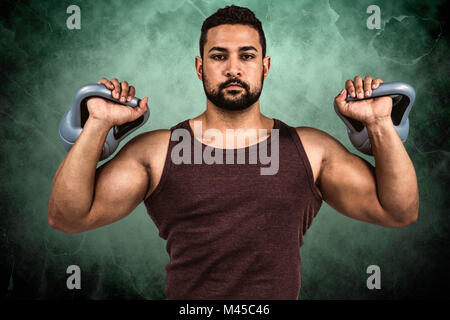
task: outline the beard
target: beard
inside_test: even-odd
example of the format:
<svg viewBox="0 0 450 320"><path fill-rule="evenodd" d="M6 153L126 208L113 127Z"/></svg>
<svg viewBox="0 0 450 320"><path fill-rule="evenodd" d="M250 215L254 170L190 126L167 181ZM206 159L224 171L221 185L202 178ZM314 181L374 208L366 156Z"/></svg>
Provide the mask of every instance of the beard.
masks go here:
<svg viewBox="0 0 450 320"><path fill-rule="evenodd" d="M218 85L218 89L212 89L210 84L202 68L202 81L205 94L210 101L219 108L229 111L238 111L245 110L256 102L259 98L262 91L264 79L264 73L262 73L261 82L261 86L256 88L252 91L250 90L250 86L246 83L236 78L231 78L224 82ZM242 90L227 90L226 87L232 83L236 83L242 87ZM231 98L225 97L225 90L227 94L232 96Z"/></svg>

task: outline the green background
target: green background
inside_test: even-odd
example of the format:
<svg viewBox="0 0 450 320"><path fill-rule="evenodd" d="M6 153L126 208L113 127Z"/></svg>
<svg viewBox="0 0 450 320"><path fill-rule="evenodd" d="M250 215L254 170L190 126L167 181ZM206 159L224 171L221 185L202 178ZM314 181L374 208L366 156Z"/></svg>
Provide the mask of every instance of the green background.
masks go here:
<svg viewBox="0 0 450 320"><path fill-rule="evenodd" d="M3 298L58 299L164 299L165 265L169 262L164 243L142 204L126 218L111 225L80 234L70 235L50 228L47 219L47 207L54 173L66 154L59 141L58 127L61 116L70 107L75 89L104 77L126 79L137 88L137 97L150 96L151 117L148 123L125 140L145 131L166 128L203 112L206 102L201 82L196 77L194 65L202 21L219 8L232 4L250 7L262 22L267 40L267 54L272 57L272 64L261 98L261 111L267 116L281 120L292 126L311 126L332 134L349 149L373 163L373 159L360 154L351 146L344 126L334 112L332 101L347 80L357 75L379 76L385 81L403 81L413 85L417 94L416 103L410 115L411 128L406 148L416 168L420 194L420 214L416 223L400 229L389 229L352 220L341 215L324 203L306 236L302 250L302 282L301 299L385 299L449 297L449 158L449 32L445 15L450 6L444 1L232 1L54 1L2 1L0 30L1 62L0 81L1 216L1 289ZM81 267L81 290L67 290L66 285L66 269L71 263ZM381 290L368 290L366 269L371 263L381 267ZM66 7L76 3L81 9L81 30L68 30ZM381 30L368 30L366 7L376 3L381 9Z"/></svg>

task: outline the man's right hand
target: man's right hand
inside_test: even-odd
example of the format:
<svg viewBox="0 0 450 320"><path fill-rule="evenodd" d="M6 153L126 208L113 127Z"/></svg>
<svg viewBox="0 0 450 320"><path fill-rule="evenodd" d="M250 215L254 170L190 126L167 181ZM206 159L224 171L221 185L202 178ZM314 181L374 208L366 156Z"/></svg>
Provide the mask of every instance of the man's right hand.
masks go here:
<svg viewBox="0 0 450 320"><path fill-rule="evenodd" d="M89 117L100 121L111 127L124 124L135 120L144 114L148 109L148 97L143 98L140 102L138 106L134 108L109 101L102 98L95 97L88 99L87 104L89 113ZM135 88L131 86L125 81L119 82L117 78L110 80L103 78L96 83L105 85L108 89L112 90L112 97L119 102L123 103L131 101L135 95Z"/></svg>
<svg viewBox="0 0 450 320"><path fill-rule="evenodd" d="M112 93L112 100L100 98L90 98L87 103L89 118L75 144L59 166L54 178L49 203L48 213L49 223L53 228L69 233L77 233L100 227L121 219L133 211L145 197L149 186L148 155L148 141L156 141L160 135L150 134L141 134L128 141L113 158L97 168L98 161L107 135L112 126L119 125L132 121L143 115L148 109L148 97L142 99L137 107L133 108L119 104L134 99L135 89L123 80L120 84L117 79L109 80L104 78L97 82L107 87ZM154 138L150 140L149 136Z"/></svg>

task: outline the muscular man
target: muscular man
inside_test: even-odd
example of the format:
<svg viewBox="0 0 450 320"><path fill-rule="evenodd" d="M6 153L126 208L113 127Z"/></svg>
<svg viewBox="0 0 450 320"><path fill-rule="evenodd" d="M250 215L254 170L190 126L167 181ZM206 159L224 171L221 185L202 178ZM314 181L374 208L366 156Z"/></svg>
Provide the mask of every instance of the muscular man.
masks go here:
<svg viewBox="0 0 450 320"><path fill-rule="evenodd" d="M134 109L97 98L88 100L89 117L80 136L56 172L49 204L49 225L66 233L79 233L112 223L127 216L143 201L162 238L166 240L170 261L166 268L167 273L165 294L168 299L297 299L300 291L300 250L304 235L324 200L337 211L351 218L386 227L399 228L416 221L418 214L418 187L414 167L390 119L392 98L384 97L346 103L346 93L359 98L368 97L383 80L357 76L346 82L345 88L334 98L342 113L363 123L367 127L375 160L375 167L360 157L351 153L333 137L322 131L308 127L292 127L279 120L266 117L260 111L259 97L270 67L270 57L266 55L265 40L260 21L246 8L233 6L218 10L203 23L200 41L200 56L195 59L196 74L203 83L206 98L206 110L194 119L188 119L167 130L157 130L140 134L127 143L114 158L96 169L105 139L110 128L136 119L147 110L147 97ZM199 144L203 150L208 147L216 152L230 149L226 129L266 129L272 133L278 130L279 167L275 175L260 175L261 164L200 164L190 163L174 164L171 153L178 142L173 136L176 129L185 129L192 138L192 152ZM121 102L134 98L135 89L125 81L103 79L98 82L113 90L113 97ZM233 138L231 151L245 151L247 156L252 145L267 146L273 138L256 134L238 142ZM203 134L212 127L226 138L218 139ZM195 120L202 124L202 132L193 131Z"/></svg>

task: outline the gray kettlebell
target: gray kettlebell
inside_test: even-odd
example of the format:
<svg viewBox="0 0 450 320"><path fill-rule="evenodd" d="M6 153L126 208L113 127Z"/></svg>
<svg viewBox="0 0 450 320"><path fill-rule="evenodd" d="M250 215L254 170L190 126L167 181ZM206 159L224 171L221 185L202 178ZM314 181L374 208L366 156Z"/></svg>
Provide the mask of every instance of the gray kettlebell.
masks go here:
<svg viewBox="0 0 450 320"><path fill-rule="evenodd" d="M409 132L409 121L408 116L415 100L415 91L411 85L401 82L390 82L386 83L380 84L378 88L372 91L371 97L360 99L347 96L346 101L353 101L369 99L382 96L394 96L391 117L396 130L403 143L405 143ZM348 117L341 114L335 102L334 104L334 108L337 114L347 127L347 132L353 146L361 152L368 155L373 155L367 130L363 123L357 120Z"/></svg>
<svg viewBox="0 0 450 320"><path fill-rule="evenodd" d="M139 105L140 99L135 97L129 102L122 103L112 97L112 91L102 84L88 84L78 89L75 94L72 107L66 111L59 125L59 134L61 142L68 153L81 133L85 123L89 116L87 105L87 99L91 97L97 97L104 98L118 104L125 105L133 108ZM150 112L150 107L146 113L134 121L118 126L112 127L107 136L103 148L100 160L104 160L114 153L120 142L131 133L147 122Z"/></svg>

